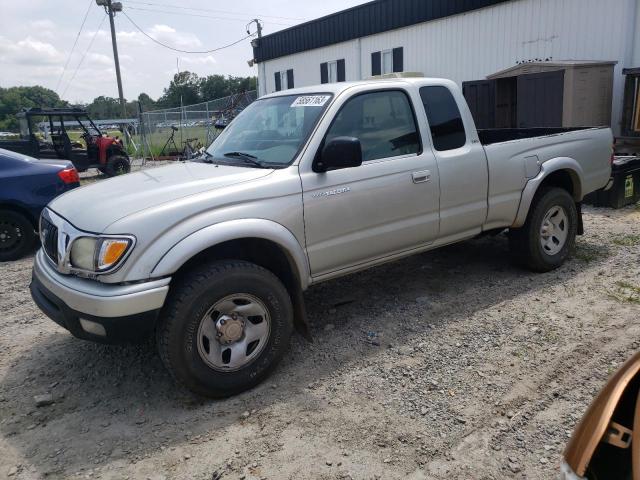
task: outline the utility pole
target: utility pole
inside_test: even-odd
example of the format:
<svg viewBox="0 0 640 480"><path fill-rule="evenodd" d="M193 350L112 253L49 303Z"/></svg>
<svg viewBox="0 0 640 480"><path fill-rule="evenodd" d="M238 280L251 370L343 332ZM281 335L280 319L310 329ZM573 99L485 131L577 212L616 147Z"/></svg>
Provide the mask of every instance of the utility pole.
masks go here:
<svg viewBox="0 0 640 480"><path fill-rule="evenodd" d="M250 35L250 30L249 26L253 23L256 23L257 31L257 39L252 40L251 43L252 47L255 48L258 46L262 37L262 25L260 20L256 18L247 24L246 29L248 35ZM264 68L263 64L259 64L258 68L259 70L257 90L258 90L257 95L259 98L261 95L261 87L259 83L260 77L260 69ZM257 61L253 58L248 61L249 67L253 67ZM266 94L266 89L264 93Z"/></svg>
<svg viewBox="0 0 640 480"><path fill-rule="evenodd" d="M119 96L122 112L121 114L123 119L126 118L126 105L124 97L121 76L118 53L115 28L114 19L115 13L122 11L122 2L112 2L112 0L96 0L96 4L99 6L103 6L109 17L113 51L115 66L117 83Z"/></svg>

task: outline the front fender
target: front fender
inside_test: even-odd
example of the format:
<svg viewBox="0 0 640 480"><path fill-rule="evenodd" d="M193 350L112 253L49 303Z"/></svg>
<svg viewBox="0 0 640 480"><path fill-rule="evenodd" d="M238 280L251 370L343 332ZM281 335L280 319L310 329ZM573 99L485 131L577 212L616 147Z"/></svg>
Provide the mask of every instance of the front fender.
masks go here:
<svg viewBox="0 0 640 480"><path fill-rule="evenodd" d="M523 191L517 215L512 227L517 228L523 226L525 222L534 197L540 186L547 177L554 172L563 170L568 172L571 176L574 183L576 200L579 201L583 199L582 187L584 183L584 172L582 167L575 159L568 157L559 157L548 160L541 165L540 171L536 177L528 181Z"/></svg>
<svg viewBox="0 0 640 480"><path fill-rule="evenodd" d="M209 226L197 231L186 237L173 246L159 261L152 270L151 276L155 278L172 275L190 259L199 253L209 248L224 242L246 238L258 238L271 241L281 246L287 253L295 266L303 290L307 289L311 278L309 265L303 248L290 230L278 223L263 219L239 219L219 223Z"/></svg>

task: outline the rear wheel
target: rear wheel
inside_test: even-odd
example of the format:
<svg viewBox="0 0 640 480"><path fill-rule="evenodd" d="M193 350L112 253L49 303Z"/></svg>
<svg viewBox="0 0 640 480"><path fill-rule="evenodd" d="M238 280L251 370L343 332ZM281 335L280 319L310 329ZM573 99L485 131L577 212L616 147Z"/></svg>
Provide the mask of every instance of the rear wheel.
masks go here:
<svg viewBox="0 0 640 480"><path fill-rule="evenodd" d="M25 255L33 247L36 237L33 226L29 220L23 215L14 211L4 210L0 210L0 261L4 261L15 260Z"/></svg>
<svg viewBox="0 0 640 480"><path fill-rule="evenodd" d="M288 346L293 327L293 311L291 301L286 289L275 275L261 267L244 261L222 261L205 265L185 275L172 290L163 310L157 331L157 342L160 355L166 367L175 379L197 394L210 397L223 397L232 395L252 387L264 379L281 359Z"/></svg>
<svg viewBox="0 0 640 480"><path fill-rule="evenodd" d="M548 272L561 266L569 256L575 244L578 221L578 215L576 205L572 197L566 190L559 188L546 188L537 193L532 203L528 217L522 228L511 230L509 236L512 257L515 262L537 272Z"/></svg>
<svg viewBox="0 0 640 480"><path fill-rule="evenodd" d="M124 174L130 172L130 163L128 158L124 156L117 155L109 157L103 171L109 176L115 176Z"/></svg>

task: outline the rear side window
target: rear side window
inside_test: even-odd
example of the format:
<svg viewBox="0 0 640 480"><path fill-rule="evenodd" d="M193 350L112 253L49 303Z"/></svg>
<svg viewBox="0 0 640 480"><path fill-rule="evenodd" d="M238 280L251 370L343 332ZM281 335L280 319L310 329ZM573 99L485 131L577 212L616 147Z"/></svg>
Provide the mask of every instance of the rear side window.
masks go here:
<svg viewBox="0 0 640 480"><path fill-rule="evenodd" d="M455 100L449 89L443 86L429 86L420 88L420 93L427 116L433 140L434 148L438 151L445 151L459 148L465 145L466 141L466 135L463 123L459 109Z"/></svg>
<svg viewBox="0 0 640 480"><path fill-rule="evenodd" d="M344 136L355 137L359 139L362 145L363 161L367 161L417 153L421 150L418 131L411 106L406 95L400 91L391 90L359 95L349 100L341 109L328 132L325 141L327 142L336 137Z"/></svg>

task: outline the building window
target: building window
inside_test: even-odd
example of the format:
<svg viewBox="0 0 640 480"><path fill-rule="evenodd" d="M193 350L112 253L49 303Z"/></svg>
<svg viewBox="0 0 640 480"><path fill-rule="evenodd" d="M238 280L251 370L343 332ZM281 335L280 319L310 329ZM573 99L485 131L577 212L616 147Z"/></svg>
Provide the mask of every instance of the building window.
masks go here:
<svg viewBox="0 0 640 480"><path fill-rule="evenodd" d="M331 61L333 62L328 62L328 69L329 83L336 83L337 81L337 61Z"/></svg>
<svg viewBox="0 0 640 480"><path fill-rule="evenodd" d="M452 94L446 87L440 86L421 87L420 94L427 116L432 136L434 148L438 151L445 151L460 148L466 144L466 135L464 126L458 106Z"/></svg>
<svg viewBox="0 0 640 480"><path fill-rule="evenodd" d="M364 161L369 161L419 153L421 149L418 131L412 109L407 96L404 92L397 90L391 90L358 95L348 100L339 112L326 135L325 143L337 137L354 137L360 139Z"/></svg>
<svg viewBox="0 0 640 480"><path fill-rule="evenodd" d="M274 75L275 79L275 91L279 91L294 88L294 80L293 69L283 71L277 72L276 71Z"/></svg>
<svg viewBox="0 0 640 480"><path fill-rule="evenodd" d="M393 55L392 50L384 50L386 51L382 51L382 74L386 74L394 72L393 67Z"/></svg>
<svg viewBox="0 0 640 480"><path fill-rule="evenodd" d="M343 82L346 80L345 63L345 59L339 59L339 60L322 63L320 66L321 83L323 84L328 83Z"/></svg>
<svg viewBox="0 0 640 480"><path fill-rule="evenodd" d="M403 51L403 47L400 47L392 49L375 52L372 52L371 57L372 75L379 75L397 72L404 72Z"/></svg>

